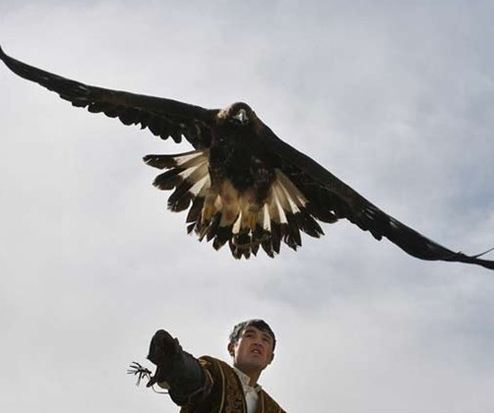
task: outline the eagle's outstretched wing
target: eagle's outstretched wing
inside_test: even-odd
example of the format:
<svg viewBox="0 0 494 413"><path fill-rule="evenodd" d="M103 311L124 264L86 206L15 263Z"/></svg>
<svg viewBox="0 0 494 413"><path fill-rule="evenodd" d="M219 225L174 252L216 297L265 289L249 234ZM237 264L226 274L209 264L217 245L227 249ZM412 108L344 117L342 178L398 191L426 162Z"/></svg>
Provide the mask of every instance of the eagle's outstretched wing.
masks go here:
<svg viewBox="0 0 494 413"><path fill-rule="evenodd" d="M154 135L159 136L163 139L170 137L177 143L184 137L197 149L209 147L211 139L210 123L218 111L214 109L210 110L197 106L169 99L136 94L123 91L117 91L83 84L31 66L6 55L0 46L0 59L15 73L24 78L35 82L58 94L61 98L70 101L73 106L87 108L89 112L96 113L101 112L110 117L117 118L125 125L140 124L142 128L148 128Z"/></svg>
<svg viewBox="0 0 494 413"><path fill-rule="evenodd" d="M279 156L282 170L304 194L309 202L308 206L314 216L322 221L329 222L345 218L363 230L371 233L375 239L380 240L385 237L409 254L421 259L460 262L477 264L489 269L494 269L494 261L478 258L485 253L470 256L460 252L454 252L427 238L384 212L336 177L312 159L281 140L266 125L263 134L263 140L271 152Z"/></svg>

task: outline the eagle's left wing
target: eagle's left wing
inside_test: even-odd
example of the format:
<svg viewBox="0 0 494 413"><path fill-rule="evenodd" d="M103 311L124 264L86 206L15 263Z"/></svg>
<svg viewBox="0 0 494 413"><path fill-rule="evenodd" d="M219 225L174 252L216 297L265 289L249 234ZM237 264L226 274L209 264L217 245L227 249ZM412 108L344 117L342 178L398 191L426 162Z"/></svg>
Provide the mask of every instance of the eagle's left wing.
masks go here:
<svg viewBox="0 0 494 413"><path fill-rule="evenodd" d="M276 155L279 159L278 165L283 172L307 198L307 211L317 219L326 222L333 222L344 217L363 230L369 231L378 241L385 237L409 254L420 259L431 260L451 261L477 264L489 269L494 269L494 261L479 258L482 254L470 256L460 252L454 252L427 238L381 210L312 159L278 138L268 127L264 125L263 132L263 141L271 153Z"/></svg>
<svg viewBox="0 0 494 413"><path fill-rule="evenodd" d="M142 128L147 128L155 135L165 139L171 136L174 141L179 143L183 135L195 148L200 149L209 147L211 139L211 125L218 110L205 108L169 99L136 94L123 91L112 90L88 85L56 75L21 62L5 54L0 46L0 59L15 73L24 78L35 82L58 94L61 98L70 101L73 106L87 108L89 112L96 113L102 112L109 117L119 119L124 125L140 124Z"/></svg>

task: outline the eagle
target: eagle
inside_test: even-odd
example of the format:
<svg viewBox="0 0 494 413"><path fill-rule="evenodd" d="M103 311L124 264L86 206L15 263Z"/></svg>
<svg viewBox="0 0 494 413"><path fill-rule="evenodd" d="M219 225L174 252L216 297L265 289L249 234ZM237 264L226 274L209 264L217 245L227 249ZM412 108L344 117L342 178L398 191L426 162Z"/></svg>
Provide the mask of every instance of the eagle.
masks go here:
<svg viewBox="0 0 494 413"><path fill-rule="evenodd" d="M483 254L471 255L453 251L429 239L381 210L314 160L283 141L260 119L249 105L243 102L236 102L222 109L210 109L170 99L96 87L65 78L29 65L6 55L0 46L0 59L16 74L55 92L76 107L85 108L92 113L102 113L111 118L117 118L125 125L138 125L163 139L169 138L178 143L184 138L192 145L193 150L177 154L150 154L143 157L145 164L163 171L154 179L154 185L161 190L173 190L168 199L168 209L177 212L188 210L186 219L187 231L209 241L216 251L227 243L234 258L248 258L262 249L270 258L279 253L282 243L295 250L302 245L302 232L317 239L324 234L320 223L333 223L344 218L379 240L384 237L412 256L421 259L470 263L494 270L494 261L480 258Z"/></svg>

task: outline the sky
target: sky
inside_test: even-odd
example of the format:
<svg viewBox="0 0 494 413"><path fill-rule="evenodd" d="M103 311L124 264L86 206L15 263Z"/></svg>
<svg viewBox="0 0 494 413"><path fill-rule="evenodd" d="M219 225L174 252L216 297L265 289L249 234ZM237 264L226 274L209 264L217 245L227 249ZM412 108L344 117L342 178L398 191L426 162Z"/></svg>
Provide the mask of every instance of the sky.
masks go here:
<svg viewBox="0 0 494 413"><path fill-rule="evenodd" d="M144 362L152 333L163 327L179 338L184 348L196 356L207 354L228 360L227 337L235 322L259 317L269 322L278 338L275 358L259 382L288 412L391 413L483 413L494 410L494 273L478 266L415 260L386 240L379 242L346 221L322 225L326 235L318 240L303 237L303 247L296 252L284 247L275 260L261 254L247 261L235 261L226 247L219 252L185 233L185 214L166 211L167 194L151 186L156 172L141 161L147 153L175 153L191 150L187 144L177 145L111 119L75 108L47 90L16 76L0 64L0 112L2 147L0 154L0 321L2 362L0 412L177 412L169 397L139 386L124 372L132 360ZM30 64L89 84L176 99L215 109L240 100L248 102L279 137L310 156L383 210L449 248L475 254L494 246L494 188L492 181L494 114L494 5L488 1L303 1L190 2L174 1L61 1L15 2L0 0L0 43L7 53Z"/></svg>

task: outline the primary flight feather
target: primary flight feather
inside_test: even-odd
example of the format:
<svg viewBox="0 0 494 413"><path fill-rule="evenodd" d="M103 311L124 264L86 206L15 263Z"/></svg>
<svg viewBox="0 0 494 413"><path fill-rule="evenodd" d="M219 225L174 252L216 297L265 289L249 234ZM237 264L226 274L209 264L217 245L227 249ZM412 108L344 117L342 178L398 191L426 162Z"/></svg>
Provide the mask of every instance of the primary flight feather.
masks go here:
<svg viewBox="0 0 494 413"><path fill-rule="evenodd" d="M234 258L249 257L261 248L271 257L280 252L282 242L295 250L302 245L301 232L317 238L324 234L319 222L332 223L344 218L371 234L378 240L385 237L409 254L421 259L472 263L494 270L494 261L479 258L481 254L471 256L450 250L429 239L385 213L313 160L278 138L270 128L262 122L246 103L237 102L224 109L208 109L169 99L136 94L86 85L31 66L8 56L0 49L0 59L17 75L37 83L55 92L62 98L93 113L101 112L110 117L117 118L126 125L137 124L163 139L171 138L178 143L183 137L195 147L193 151L171 155L146 155L143 160L149 165L165 171L154 180L154 185L163 190L174 190L168 200L168 207L176 212L188 209L187 230L208 241L217 249L228 243Z"/></svg>

